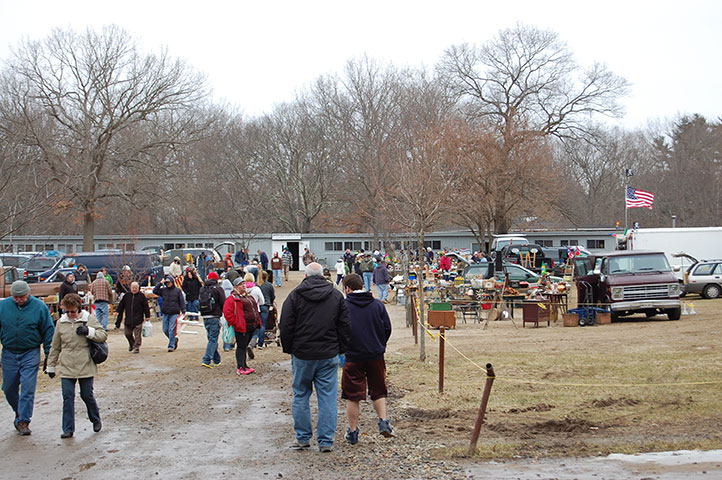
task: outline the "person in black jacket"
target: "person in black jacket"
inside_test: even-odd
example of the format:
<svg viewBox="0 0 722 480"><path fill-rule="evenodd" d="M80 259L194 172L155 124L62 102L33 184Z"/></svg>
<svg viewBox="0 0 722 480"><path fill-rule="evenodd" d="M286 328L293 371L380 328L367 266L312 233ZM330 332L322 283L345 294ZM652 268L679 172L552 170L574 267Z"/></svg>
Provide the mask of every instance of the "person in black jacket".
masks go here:
<svg viewBox="0 0 722 480"><path fill-rule="evenodd" d="M60 285L58 293L58 304L60 305L64 296L70 293L78 293L78 287L75 281L75 277L73 273L69 272L66 276L62 284Z"/></svg>
<svg viewBox="0 0 722 480"><path fill-rule="evenodd" d="M205 306L201 308L201 312L205 328L207 332L207 344L201 365L208 368L213 368L221 365L221 358L218 352L218 339L220 331L220 319L223 314L223 306L226 298L224 290L218 284L219 275L215 272L209 272L205 285L201 289L201 294L207 289L211 299L210 311L205 311Z"/></svg>
<svg viewBox="0 0 722 480"><path fill-rule="evenodd" d="M358 443L359 430L358 423L361 400L366 400L366 391L368 391L378 416L379 433L387 438L395 435L387 417L386 406L387 389L385 375L386 370L384 356L386 345L392 331L390 319L382 301L373 298L371 292L365 292L363 279L355 274L348 274L343 280L346 293L346 305L348 309L351 325L351 342L347 351L342 376L342 398L346 399L346 410L349 426L344 438L352 445Z"/></svg>
<svg viewBox="0 0 722 480"><path fill-rule="evenodd" d="M293 389L292 413L297 440L293 447L297 449L309 449L312 435L311 415L309 399L315 385L318 407L317 441L321 452L328 452L332 450L337 421L338 355L346 351L350 340L350 325L348 311L342 294L323 277L323 267L314 261L306 265L306 278L289 294L282 307L280 327L283 352L292 355Z"/></svg>
<svg viewBox="0 0 722 480"><path fill-rule="evenodd" d="M129 351L137 355L142 342L142 327L144 319L150 321L150 310L146 296L141 292L138 282L132 282L130 285L130 292L124 295L118 305L115 328L118 329L125 316L124 329L124 334L129 344Z"/></svg>
<svg viewBox="0 0 722 480"><path fill-rule="evenodd" d="M194 266L191 265L186 272L182 284L182 289L184 293L188 312L199 313L198 306L198 302L200 290L203 284L198 276Z"/></svg>
<svg viewBox="0 0 722 480"><path fill-rule="evenodd" d="M161 298L162 329L164 333L169 339L168 352L172 352L176 350L178 346L177 327L177 321L179 314L186 312L186 305L181 290L175 286L173 277L166 276L163 282L156 285L153 290L153 293Z"/></svg>

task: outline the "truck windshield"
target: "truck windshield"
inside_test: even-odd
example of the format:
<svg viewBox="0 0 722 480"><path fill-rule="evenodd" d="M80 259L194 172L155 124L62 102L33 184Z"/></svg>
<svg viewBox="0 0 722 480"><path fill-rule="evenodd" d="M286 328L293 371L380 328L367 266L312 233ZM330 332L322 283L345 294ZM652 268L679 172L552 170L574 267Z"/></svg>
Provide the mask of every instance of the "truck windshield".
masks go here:
<svg viewBox="0 0 722 480"><path fill-rule="evenodd" d="M610 258L607 264L606 273L611 274L628 273L663 272L670 272L671 268L666 258L663 254L656 254L652 255L647 254L643 255L634 255Z"/></svg>

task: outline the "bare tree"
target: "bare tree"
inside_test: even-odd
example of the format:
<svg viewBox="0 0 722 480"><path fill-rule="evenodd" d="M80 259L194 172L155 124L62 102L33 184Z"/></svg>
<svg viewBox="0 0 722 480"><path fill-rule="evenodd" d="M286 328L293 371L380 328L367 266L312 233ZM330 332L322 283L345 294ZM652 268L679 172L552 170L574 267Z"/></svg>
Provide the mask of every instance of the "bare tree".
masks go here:
<svg viewBox="0 0 722 480"><path fill-rule="evenodd" d="M83 220L83 249L92 251L96 219L102 202L126 200L132 195L118 178L123 169L132 169L140 162L154 163L159 157L163 157L179 143L189 140L188 128L195 123L194 111L190 106L199 104L207 95L204 78L181 61L172 59L164 51L157 55L145 55L140 52L127 32L115 26L108 26L97 32L88 29L82 36L68 30L55 30L43 41L24 41L13 54L4 73L3 92L14 104L15 111L22 113L22 121L8 126L22 133L28 145L38 148L52 180L67 192L66 206ZM14 122L18 117L14 116L3 120Z"/></svg>
<svg viewBox="0 0 722 480"><path fill-rule="evenodd" d="M510 169L514 163L512 159L518 152L518 144L536 136L574 137L586 134L587 119L594 114L619 115L622 111L617 99L627 91L627 82L599 63L584 71L580 71L567 47L554 32L521 25L512 28L500 31L496 37L481 47L466 44L454 46L447 50L438 65L437 70L454 98L458 99L460 108L472 119L482 120L493 128L498 141L502 169ZM494 229L496 233L505 233L510 227L512 210L504 199L499 199L494 206Z"/></svg>

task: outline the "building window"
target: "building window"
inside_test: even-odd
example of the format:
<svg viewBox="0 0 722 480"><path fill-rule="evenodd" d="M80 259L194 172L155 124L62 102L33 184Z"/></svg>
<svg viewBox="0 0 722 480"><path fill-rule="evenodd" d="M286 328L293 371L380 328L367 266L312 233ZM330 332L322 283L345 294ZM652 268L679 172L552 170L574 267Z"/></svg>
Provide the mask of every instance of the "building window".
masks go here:
<svg viewBox="0 0 722 480"><path fill-rule="evenodd" d="M441 241L439 240L435 240L433 241L425 241L424 244L424 248L426 248L430 247L434 250L440 250L441 248Z"/></svg>
<svg viewBox="0 0 722 480"><path fill-rule="evenodd" d="M592 240L587 240L587 248L592 249L604 249L605 247L605 240L598 240L590 239Z"/></svg>
<svg viewBox="0 0 722 480"><path fill-rule="evenodd" d="M543 239L545 240L540 239L536 239L535 241L534 239L534 243L539 245L543 247L553 247L553 241L548 239Z"/></svg>
<svg viewBox="0 0 722 480"><path fill-rule="evenodd" d="M561 240L560 243L561 246L575 246L579 245L578 240L574 239L569 239L565 240Z"/></svg>
<svg viewBox="0 0 722 480"><path fill-rule="evenodd" d="M205 243L204 246L204 248L208 249L212 249L214 245L213 243Z"/></svg>
<svg viewBox="0 0 722 480"><path fill-rule="evenodd" d="M325 248L324 246L325 251L343 251L343 242L325 242Z"/></svg>

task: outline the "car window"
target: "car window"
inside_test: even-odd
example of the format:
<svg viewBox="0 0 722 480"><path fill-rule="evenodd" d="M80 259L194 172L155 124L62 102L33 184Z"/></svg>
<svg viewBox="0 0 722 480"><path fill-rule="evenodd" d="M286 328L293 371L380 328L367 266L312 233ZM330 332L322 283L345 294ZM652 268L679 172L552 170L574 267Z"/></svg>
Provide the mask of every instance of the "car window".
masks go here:
<svg viewBox="0 0 722 480"><path fill-rule="evenodd" d="M32 258L28 263L28 270L35 270L44 271L52 268L55 263L55 259L45 258Z"/></svg>
<svg viewBox="0 0 722 480"><path fill-rule="evenodd" d="M513 265L506 265L506 269L509 274L510 280L518 281L527 279L527 274L528 272L520 267Z"/></svg>
<svg viewBox="0 0 722 480"><path fill-rule="evenodd" d="M712 275L717 269L718 264L710 263L706 264L699 264L692 274L695 276Z"/></svg>

